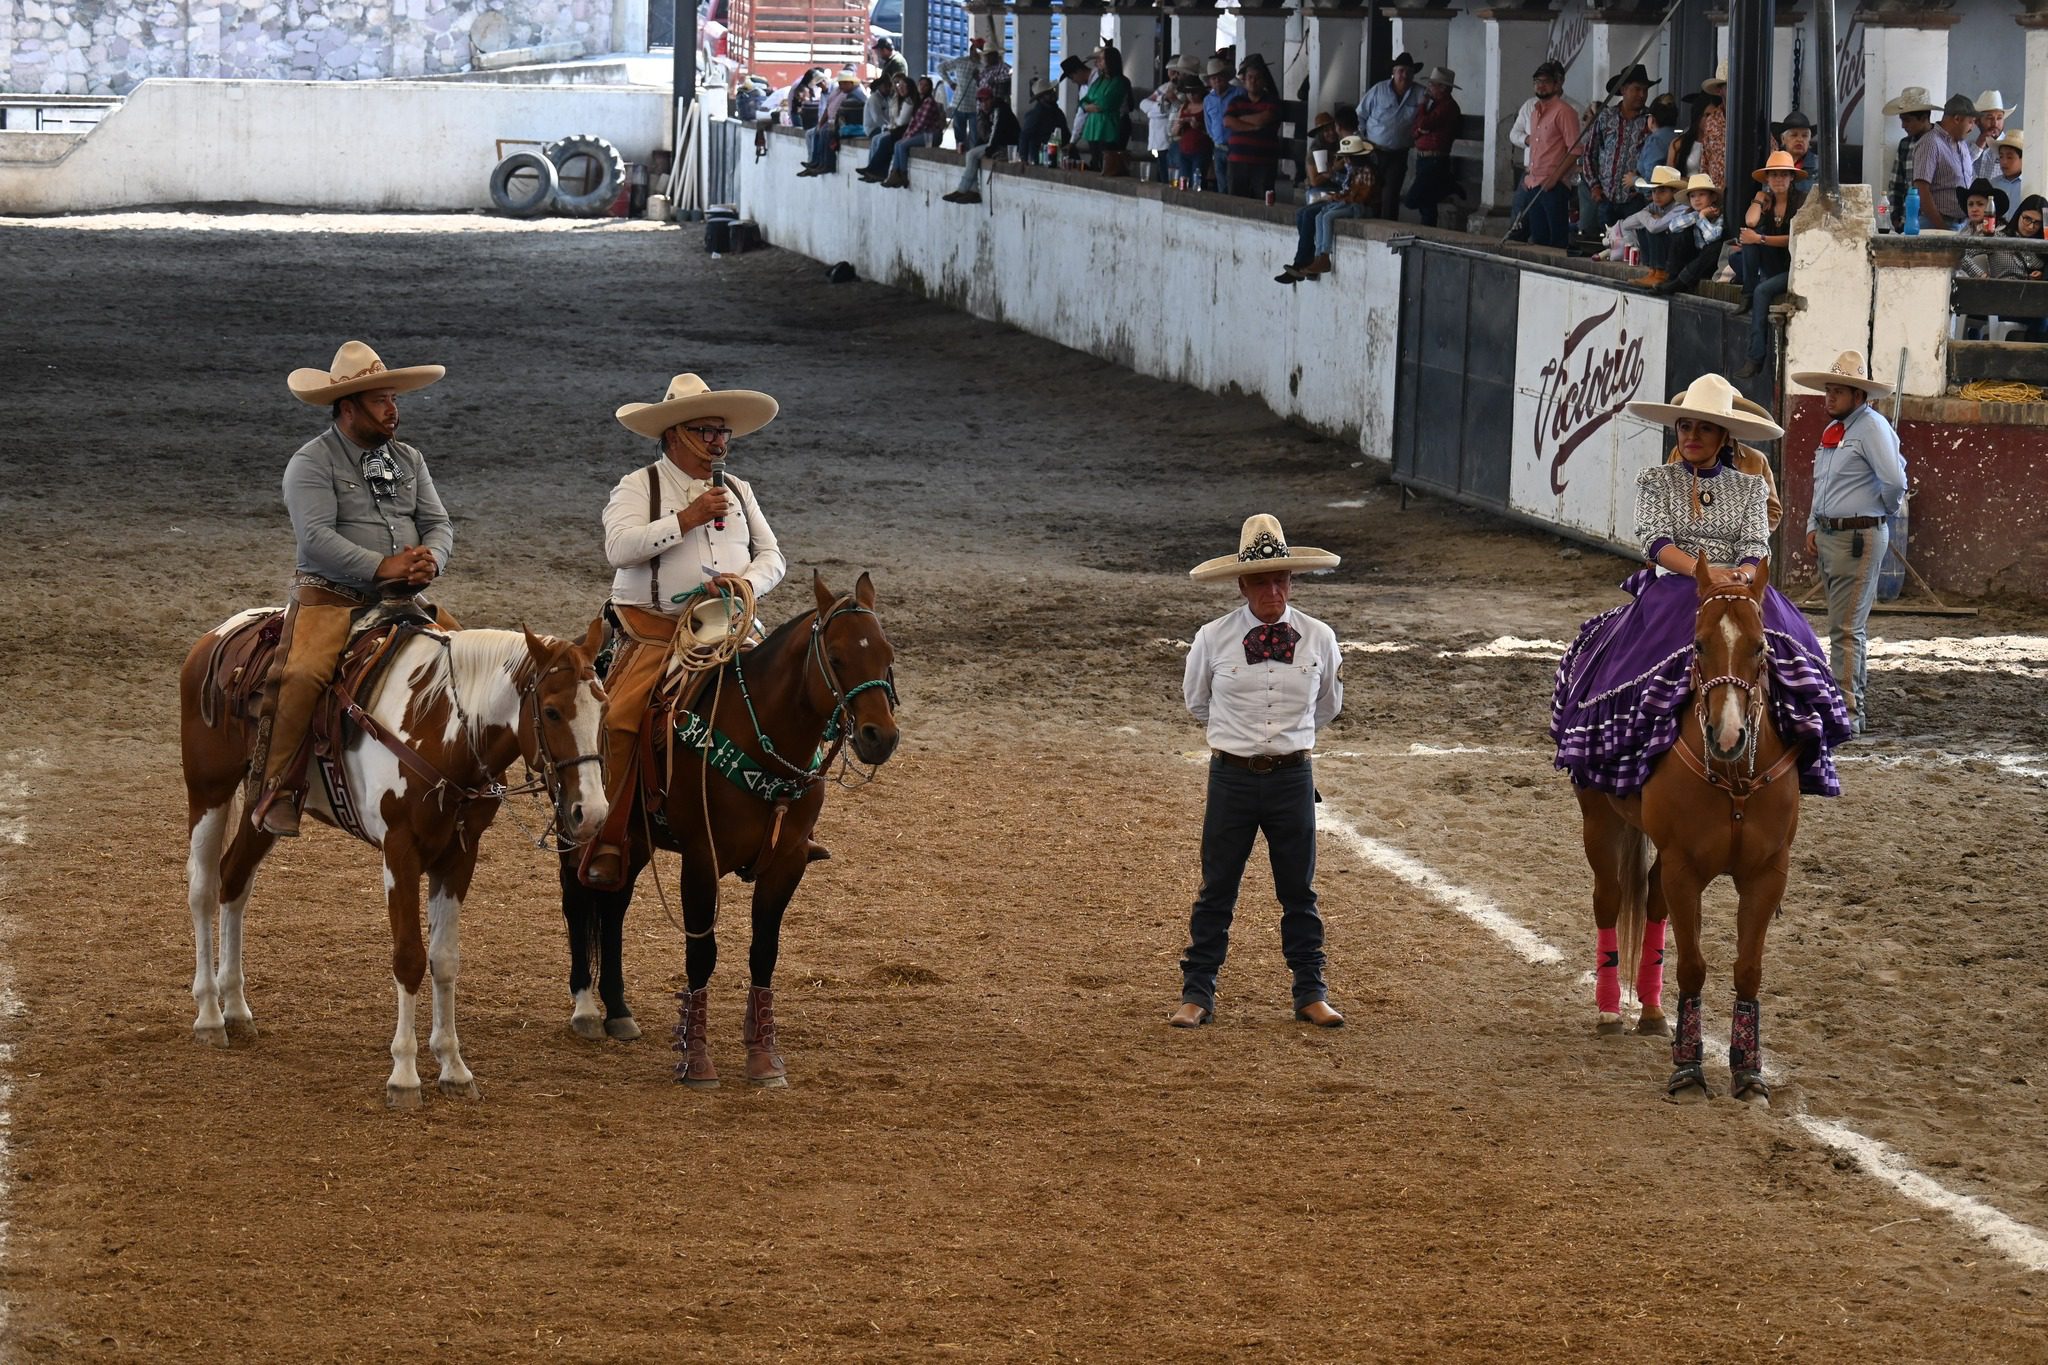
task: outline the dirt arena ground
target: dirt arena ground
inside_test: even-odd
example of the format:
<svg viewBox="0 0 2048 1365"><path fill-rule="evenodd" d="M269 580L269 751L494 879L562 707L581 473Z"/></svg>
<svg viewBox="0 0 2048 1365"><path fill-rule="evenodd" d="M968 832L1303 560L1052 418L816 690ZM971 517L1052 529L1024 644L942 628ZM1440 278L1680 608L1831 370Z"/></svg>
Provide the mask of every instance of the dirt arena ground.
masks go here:
<svg viewBox="0 0 2048 1365"><path fill-rule="evenodd" d="M456 231L461 222L153 219L0 228L0 577L0 883L12 976L4 1252L5 1354L20 1360L631 1360L2020 1360L2048 1358L2048 1281L1814 1140L1798 1114L1846 1122L1951 1189L2048 1228L2040 874L2048 808L2043 660L1972 672L1957 645L1878 676L1885 735L1851 751L1844 800L1808 803L1766 978L1766 1045L1787 1075L1774 1110L1663 1104L1664 1045L1592 1036L1590 899L1570 795L1543 748L1550 645L1614 600L1624 564L1439 503L1408 507L1356 453L1279 424L1259 406L1149 381L775 251L714 262L674 230ZM833 794L821 831L838 856L812 871L791 911L778 983L792 1088L688 1093L669 1079L681 940L645 883L628 927L629 989L648 1039L594 1046L571 1035L553 864L500 819L466 908L460 1025L485 1098L388 1113L389 945L374 854L323 828L279 850L257 879L247 951L260 1038L227 1053L194 1046L174 678L188 641L238 607L278 599L292 541L276 490L284 459L321 425L281 382L356 334L393 362L443 361L449 379L402 404L459 527L443 598L466 622L579 630L606 590L596 517L611 482L650 455L609 413L685 369L780 396L783 417L738 449L794 565L766 613L793 611L814 568L838 585L871 568L903 680L905 746L870 788ZM1255 862L1215 1028L1169 1031L1202 802L1201 736L1179 707L1177 646L1229 599L1184 577L1260 507L1346 564L1296 598L1353 643L1345 715L1323 738L1323 889L1334 997L1353 1027L1325 1035L1290 1021L1269 883ZM1533 966L1366 855L1392 846L1567 950L1564 965ZM1967 622L1887 617L1885 638L2048 635L2048 612L2008 601ZM733 913L713 994L717 1059L738 1071L746 917ZM1726 1028L1733 898L1711 900L1709 1029Z"/></svg>

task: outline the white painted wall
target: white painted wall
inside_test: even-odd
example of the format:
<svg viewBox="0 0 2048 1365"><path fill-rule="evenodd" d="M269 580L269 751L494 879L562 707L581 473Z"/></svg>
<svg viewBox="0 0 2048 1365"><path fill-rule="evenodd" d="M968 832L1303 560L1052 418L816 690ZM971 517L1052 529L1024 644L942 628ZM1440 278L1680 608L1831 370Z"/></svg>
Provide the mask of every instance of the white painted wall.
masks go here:
<svg viewBox="0 0 2048 1365"><path fill-rule="evenodd" d="M1336 235L1332 275L1287 289L1272 280L1295 250L1291 214L1243 217L1189 206L1129 181L1125 193L1005 170L985 179L979 206L945 204L939 197L957 187L957 166L912 155L909 190L880 190L854 180L855 157L842 153L839 169L827 177L796 178L804 144L794 137L770 136L768 157L742 164L742 206L770 243L827 262L849 260L866 279L918 290L983 318L1000 321L1142 373L1217 392L1235 387L1310 428L1353 439L1372 459L1390 458L1401 260L1378 236ZM1161 288L1162 271L1173 274L1175 288Z"/></svg>
<svg viewBox="0 0 2048 1365"><path fill-rule="evenodd" d="M0 132L0 212L46 214L177 203L254 203L339 210L457 210L489 207L488 178L499 158L499 140L542 140L589 132L613 141L628 161L644 160L667 141L668 97L662 90L422 82L328 82L149 80L59 161L34 161L13 139L32 136Z"/></svg>

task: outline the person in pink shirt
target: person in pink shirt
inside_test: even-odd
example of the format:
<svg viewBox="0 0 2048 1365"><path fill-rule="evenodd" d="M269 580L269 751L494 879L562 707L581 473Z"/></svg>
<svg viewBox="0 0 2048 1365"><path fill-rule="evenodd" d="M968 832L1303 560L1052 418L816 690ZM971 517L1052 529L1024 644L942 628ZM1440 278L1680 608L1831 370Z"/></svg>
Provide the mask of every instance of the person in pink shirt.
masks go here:
<svg viewBox="0 0 2048 1365"><path fill-rule="evenodd" d="M1574 149L1580 133L1580 116L1561 95L1565 71L1557 61L1547 59L1533 74L1535 100L1528 113L1527 172L1515 195L1514 210L1526 220L1531 244L1564 248L1568 244L1570 187L1576 179Z"/></svg>

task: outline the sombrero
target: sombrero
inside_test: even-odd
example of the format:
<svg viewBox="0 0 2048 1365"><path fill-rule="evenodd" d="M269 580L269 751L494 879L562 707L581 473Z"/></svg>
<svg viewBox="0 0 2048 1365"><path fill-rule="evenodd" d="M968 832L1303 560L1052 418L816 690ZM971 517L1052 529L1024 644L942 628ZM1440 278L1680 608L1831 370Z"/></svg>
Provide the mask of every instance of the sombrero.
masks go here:
<svg viewBox="0 0 2048 1365"><path fill-rule="evenodd" d="M326 406L345 396L375 389L391 389L398 392L413 391L435 383L445 375L445 366L423 365L388 370L372 348L361 342L352 340L341 345L328 369L302 368L290 372L286 382L293 395L309 405Z"/></svg>
<svg viewBox="0 0 2048 1365"><path fill-rule="evenodd" d="M1771 153L1764 165L1752 172L1752 179L1759 183L1767 183L1767 178L1771 173L1780 171L1793 174L1796 178L1804 174L1803 169L1790 153L1780 150Z"/></svg>
<svg viewBox="0 0 2048 1365"><path fill-rule="evenodd" d="M1682 192L1686 186L1686 177L1675 167L1661 164L1654 167L1649 180L1638 179L1635 183L1635 188L1647 190L1660 188L1669 189L1675 192Z"/></svg>
<svg viewBox="0 0 2048 1365"><path fill-rule="evenodd" d="M666 430L693 417L718 417L724 419L736 437L750 434L771 422L780 408L776 400L762 392L746 390L710 390L696 374L686 373L673 377L663 398L659 403L627 403L614 412L618 421L628 429L645 437L659 439Z"/></svg>
<svg viewBox="0 0 2048 1365"><path fill-rule="evenodd" d="M1268 514L1254 514L1246 519L1241 527L1239 552L1204 561L1189 572L1197 581L1223 581L1253 574L1285 571L1304 572L1335 569L1341 561L1338 555L1319 548L1287 545L1280 521Z"/></svg>
<svg viewBox="0 0 2048 1365"><path fill-rule="evenodd" d="M1684 183L1683 190L1688 195L1693 192L1700 191L1711 192L1718 197L1722 191L1709 174L1702 172L1695 172Z"/></svg>
<svg viewBox="0 0 2048 1365"><path fill-rule="evenodd" d="M1374 145L1364 138L1354 135L1348 135L1340 141L1337 150L1339 155L1348 156L1370 155L1375 153L1376 149Z"/></svg>
<svg viewBox="0 0 2048 1365"><path fill-rule="evenodd" d="M2005 106L2001 90L1992 89L1981 92L1974 103L1980 113L1990 113L1997 112L2009 116L2018 111L2018 106Z"/></svg>
<svg viewBox="0 0 2048 1365"><path fill-rule="evenodd" d="M1930 100L1926 87L1910 86L1904 89L1900 95L1889 101L1882 108L1881 113L1888 118L1908 113L1931 113L1938 107Z"/></svg>
<svg viewBox="0 0 2048 1365"><path fill-rule="evenodd" d="M1789 375L1791 382L1813 389L1821 389L1831 384L1856 388L1871 396L1880 396L1891 393L1893 386L1869 378L1861 352L1842 351L1830 372L1810 371L1794 372Z"/></svg>
<svg viewBox="0 0 2048 1365"><path fill-rule="evenodd" d="M1717 374L1709 373L1700 376L1667 404L1635 401L1626 404L1631 414L1668 426L1687 418L1707 421L1722 427L1737 439L1777 440L1783 436L1783 430L1777 423L1759 414L1754 404L1744 407L1742 397L1728 380Z"/></svg>

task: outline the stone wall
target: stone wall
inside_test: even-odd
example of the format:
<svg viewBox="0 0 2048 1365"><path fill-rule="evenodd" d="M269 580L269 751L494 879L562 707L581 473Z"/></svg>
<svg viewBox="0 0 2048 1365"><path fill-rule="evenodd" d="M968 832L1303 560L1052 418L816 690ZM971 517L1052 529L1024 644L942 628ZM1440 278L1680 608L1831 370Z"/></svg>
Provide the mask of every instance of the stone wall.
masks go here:
<svg viewBox="0 0 2048 1365"><path fill-rule="evenodd" d="M471 67L473 52L580 41L593 53L610 49L614 0L0 0L0 92L63 94L124 94L152 75L222 78L356 80L461 72Z"/></svg>

